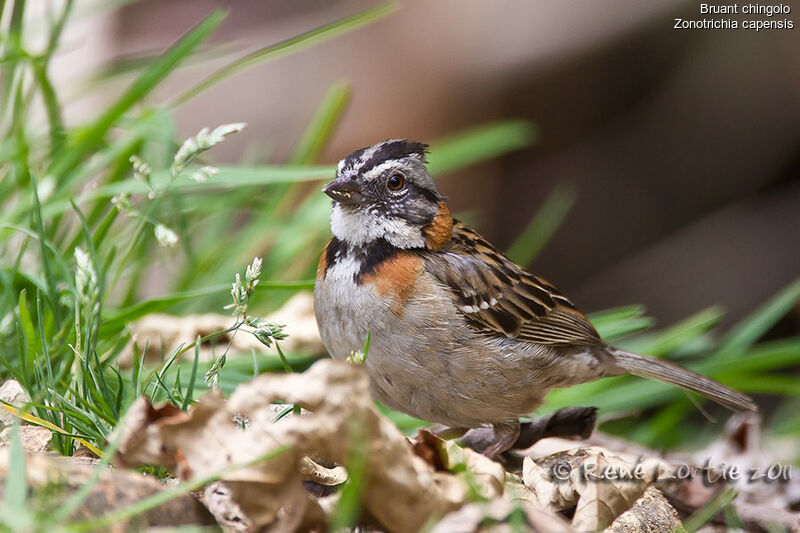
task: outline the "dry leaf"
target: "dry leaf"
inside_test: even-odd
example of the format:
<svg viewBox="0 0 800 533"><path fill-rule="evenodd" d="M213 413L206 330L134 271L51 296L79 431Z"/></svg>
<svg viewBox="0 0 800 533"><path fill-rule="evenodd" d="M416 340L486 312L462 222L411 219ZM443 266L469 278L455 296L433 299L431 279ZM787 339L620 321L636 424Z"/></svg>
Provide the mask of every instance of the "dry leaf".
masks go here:
<svg viewBox="0 0 800 533"><path fill-rule="evenodd" d="M535 505L539 505L536 496L533 491L524 484L522 477L512 473L506 472L503 493L503 498L512 503L522 502L523 503Z"/></svg>
<svg viewBox="0 0 800 533"><path fill-rule="evenodd" d="M218 393L209 393L196 404L190 415L152 407L144 398L134 404L121 432L119 457L129 464L159 464L172 469L185 478L215 474L232 464L248 462L285 447L285 451L274 458L223 475L221 480L254 529L273 523L283 529L290 529L305 519L307 514L321 512L319 507L303 489L301 471L302 458L319 456L345 465L359 444L366 461L363 498L366 511L389 531L417 531L429 518L441 515L463 502L453 502L450 490L444 490L427 464L413 453L405 438L392 423L377 413L370 397L366 372L363 367L323 359L303 374L262 375L239 387L226 403ZM286 417L276 422L270 402L296 403L309 411L309 415ZM246 430L238 427L231 421L239 413L251 421ZM479 461L465 457L465 462Z"/></svg>
<svg viewBox="0 0 800 533"><path fill-rule="evenodd" d="M341 466L326 467L307 457L302 457L300 464L300 473L304 481L316 483L327 486L332 486L339 485L347 480L347 472L345 468Z"/></svg>
<svg viewBox="0 0 800 533"><path fill-rule="evenodd" d="M84 502L71 517L75 519L88 519L103 516L114 510L124 508L138 501L168 488L168 486L140 473L104 468L97 483ZM34 488L46 486L51 495L57 490L63 490L62 498L67 498L89 480L97 468L90 460L51 456L42 454L27 454L26 459L26 472L29 484ZM140 530L147 527L189 525L212 525L215 521L205 508L190 494L184 494L133 518L129 521L117 524L108 531L119 531ZM0 449L0 500L9 465L8 449Z"/></svg>
<svg viewBox="0 0 800 533"><path fill-rule="evenodd" d="M722 435L705 449L692 455L689 459L693 464L707 465L714 469L716 475L724 478L740 492L736 503L746 503L782 509L789 509L793 502L792 492L800 493L800 478L791 479L790 464L796 459L797 443L782 456L776 455L775 450L767 450L762 442L762 419L758 413L735 413L727 421ZM734 479L733 468L739 474L739 479Z"/></svg>
<svg viewBox="0 0 800 533"><path fill-rule="evenodd" d="M421 429L411 441L413 452L436 470L434 475L441 492L456 506L468 499L471 491L477 492L482 499L491 500L503 495L507 484L507 474L501 465L469 448L461 448L455 441L442 439L426 429ZM449 474L456 472L455 476Z"/></svg>
<svg viewBox="0 0 800 533"><path fill-rule="evenodd" d="M574 529L559 515L533 504L517 503L516 505L500 498L485 503L471 503L447 515L432 528L431 533L469 533L510 531L510 524L514 523L523 530L533 533L575 533Z"/></svg>
<svg viewBox="0 0 800 533"><path fill-rule="evenodd" d="M252 527L252 523L238 504L234 501L232 491L223 483L215 482L210 484L203 490L202 501L221 527L234 531L249 531Z"/></svg>
<svg viewBox="0 0 800 533"><path fill-rule="evenodd" d="M617 518L606 531L610 533L638 533L644 531L651 533L668 533L673 532L678 533L685 532L677 513L659 490L652 486L647 489L642 497L638 499L632 507Z"/></svg>
<svg viewBox="0 0 800 533"><path fill-rule="evenodd" d="M533 492L539 504L557 510L567 509L575 506L572 524L577 531L597 531L603 529L634 504L651 484L664 472L665 466L660 460L653 459L629 463L605 449L597 447L587 447L557 453L535 461L526 456L523 465L523 481Z"/></svg>
<svg viewBox="0 0 800 533"><path fill-rule="evenodd" d="M743 525L744 529L748 531L759 531L763 530L772 531L785 531L793 533L800 533L800 513L792 512L782 509L776 509L768 506L737 502L735 505L736 512Z"/></svg>
<svg viewBox="0 0 800 533"><path fill-rule="evenodd" d="M128 325L131 335L131 340L120 355L118 360L121 368L128 368L132 365L134 353L134 343L143 352L146 364L157 364L165 353L173 353L181 344L188 345L194 342L198 335L202 337L229 328L231 324L231 316L221 314L195 314L183 316L177 316L160 313L152 313ZM235 335L227 334L215 339L223 346L230 342L233 353L249 352L251 347L258 349L261 343L247 335ZM210 344L202 344L199 351L199 362L207 362L213 360L215 355Z"/></svg>
<svg viewBox="0 0 800 533"><path fill-rule="evenodd" d="M627 510L643 495L649 484L655 477L646 472L642 478L636 477L633 466L625 462L618 457L603 449L595 447L583 450L587 454L579 469L572 470L570 479L579 495L578 501L572 523L577 531L599 531L611 524L618 516Z"/></svg>
<svg viewBox="0 0 800 533"><path fill-rule="evenodd" d="M792 475L791 467L796 451L796 443L792 443L787 447L767 446L762 441L762 421L758 413L736 413L729 418L721 436L704 449L690 455L675 453L668 456L676 463L697 465L694 477L677 482L659 483L659 487L679 511L688 514L702 507L728 487L734 487L739 493L734 505L736 512L746 529L759 530L769 529L773 523L789 531L800 531L800 515L793 511L800 500L800 479ZM770 480L770 475L778 478Z"/></svg>
<svg viewBox="0 0 800 533"><path fill-rule="evenodd" d="M500 464L468 448L462 448L452 441L444 441L444 463L445 469L452 472L460 465L464 466L464 476L469 478L468 482L475 488L484 499L491 500L502 495L505 481L505 471Z"/></svg>
<svg viewBox="0 0 800 533"><path fill-rule="evenodd" d="M523 463L523 482L532 492L539 505L557 510L563 510L573 507L577 502L578 494L568 479L570 468L566 472L566 478L562 480L555 479L552 474L552 468L546 468L526 456Z"/></svg>

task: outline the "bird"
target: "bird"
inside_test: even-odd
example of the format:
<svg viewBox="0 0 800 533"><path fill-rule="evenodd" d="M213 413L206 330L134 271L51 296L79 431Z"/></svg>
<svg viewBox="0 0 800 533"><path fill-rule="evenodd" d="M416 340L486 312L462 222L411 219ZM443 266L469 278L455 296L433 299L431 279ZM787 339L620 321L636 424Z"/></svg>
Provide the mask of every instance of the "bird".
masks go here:
<svg viewBox="0 0 800 533"><path fill-rule="evenodd" d="M520 432L519 417L535 412L549 391L627 373L668 383L700 394L732 410L758 410L752 399L715 381L667 361L626 351L607 344L584 314L553 285L516 264L470 227L454 218L426 167L428 145L403 139L390 139L357 150L338 162L336 177L321 190L332 199L330 223L333 236L322 251L316 274L314 294L315 314L323 344L335 360L346 360L369 343L365 363L372 397L390 408L430 422L461 429L492 427L494 436L482 453L492 458L512 447Z"/></svg>

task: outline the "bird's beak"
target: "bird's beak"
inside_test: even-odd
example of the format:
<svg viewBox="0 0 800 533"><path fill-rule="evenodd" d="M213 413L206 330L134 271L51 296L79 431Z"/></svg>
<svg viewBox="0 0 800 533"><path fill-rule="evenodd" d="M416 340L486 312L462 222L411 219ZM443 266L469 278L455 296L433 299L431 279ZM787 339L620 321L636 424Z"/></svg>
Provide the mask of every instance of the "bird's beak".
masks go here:
<svg viewBox="0 0 800 533"><path fill-rule="evenodd" d="M343 176L335 179L322 189L323 192L337 202L344 205L356 205L363 204L366 200L361 191L361 187L358 181L355 177Z"/></svg>

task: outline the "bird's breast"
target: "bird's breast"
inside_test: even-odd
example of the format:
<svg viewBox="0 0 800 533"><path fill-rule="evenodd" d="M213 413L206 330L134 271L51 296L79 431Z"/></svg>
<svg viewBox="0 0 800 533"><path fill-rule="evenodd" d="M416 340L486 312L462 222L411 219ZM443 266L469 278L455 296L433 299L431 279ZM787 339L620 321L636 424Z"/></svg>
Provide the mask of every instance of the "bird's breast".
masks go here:
<svg viewBox="0 0 800 533"><path fill-rule="evenodd" d="M368 332L383 334L391 330L396 321L404 317L407 304L414 294L417 282L423 270L423 260L412 252L395 248L379 241L368 247L352 247L334 238L328 245L323 253L318 269L315 290L315 310L323 341L333 357L345 358L354 350L362 348Z"/></svg>

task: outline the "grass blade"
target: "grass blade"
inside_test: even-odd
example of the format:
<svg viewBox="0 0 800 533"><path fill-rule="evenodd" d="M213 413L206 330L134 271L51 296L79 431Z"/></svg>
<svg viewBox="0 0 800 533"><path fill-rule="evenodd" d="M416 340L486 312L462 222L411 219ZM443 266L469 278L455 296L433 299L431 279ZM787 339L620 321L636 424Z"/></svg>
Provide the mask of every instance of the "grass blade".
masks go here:
<svg viewBox="0 0 800 533"><path fill-rule="evenodd" d="M367 453L363 427L353 420L349 427L347 437L351 443L350 452L346 466L348 478L340 492L341 495L330 518L331 531L342 531L355 526L361 512L363 495L365 488L367 461Z"/></svg>
<svg viewBox="0 0 800 533"><path fill-rule="evenodd" d="M329 89L320 107L312 120L304 132L297 146L288 161L289 164L311 164L318 160L319 155L331 136L336 125L341 117L343 111L350 99L351 91L348 85L344 83L337 83Z"/></svg>
<svg viewBox="0 0 800 533"><path fill-rule="evenodd" d="M24 359L22 363L26 375L32 375L34 366L41 352L41 346L39 343L39 335L37 335L29 309L27 305L26 289L20 290L18 306L19 321L25 340L26 347L24 355Z"/></svg>
<svg viewBox="0 0 800 533"><path fill-rule="evenodd" d="M631 305L597 312L589 314L588 317L603 339L607 341L612 341L621 337L650 328L654 325L653 319L644 315L645 311L644 307L639 305Z"/></svg>
<svg viewBox="0 0 800 533"><path fill-rule="evenodd" d="M245 187L314 181L328 179L336 169L332 166L222 166L218 167L218 173L201 184L181 176L171 185L165 194L169 196L192 194L206 194L218 191ZM109 198L119 194L144 195L148 194L148 188L144 183L134 180L124 180L93 188L82 193L75 201L79 205L100 199ZM59 214L70 208L69 201L53 201L42 210L45 217ZM153 172L152 179L157 183L164 182L170 174L166 171Z"/></svg>
<svg viewBox="0 0 800 533"><path fill-rule="evenodd" d="M577 197L577 191L575 187L567 184L560 184L550 193L543 204L520 235L507 250L507 254L512 260L521 265L527 265L534 259L551 239L571 209Z"/></svg>
<svg viewBox="0 0 800 533"><path fill-rule="evenodd" d="M277 352L286 373L293 373L294 371L290 364L289 364L288 360L279 345L276 341L275 345L277 350Z"/></svg>
<svg viewBox="0 0 800 533"><path fill-rule="evenodd" d="M698 530L710 520L719 512L731 504L738 494L736 490L732 488L728 488L720 493L706 505L696 511L682 523L687 533L693 533Z"/></svg>
<svg viewBox="0 0 800 533"><path fill-rule="evenodd" d="M91 443L66 431L60 427L39 417L23 411L12 405L0 400L0 407L4 408L11 414L28 423L46 428L56 433L69 436L84 445L99 457L103 456L102 452Z"/></svg>
<svg viewBox="0 0 800 533"><path fill-rule="evenodd" d="M163 54L160 59L143 72L114 103L80 134L72 144L61 151L47 173L55 176L61 181L62 177L76 166L88 153L92 148L102 141L108 131L119 119L127 111L135 104L141 102L153 89L161 81L183 60L191 54L199 44L207 38L222 21L225 15L223 11L216 11L192 29Z"/></svg>
<svg viewBox="0 0 800 533"><path fill-rule="evenodd" d="M725 339L721 347L714 357L716 359L727 360L737 356L751 346L795 306L800 299L800 278L784 288L753 313L742 320L732 329Z"/></svg>
<svg viewBox="0 0 800 533"><path fill-rule="evenodd" d="M45 106L45 110L49 121L50 146L51 154L55 155L62 146L65 139L65 131L63 119L57 96L46 69L46 65L41 62L34 62L34 71Z"/></svg>
<svg viewBox="0 0 800 533"><path fill-rule="evenodd" d="M654 335L643 336L626 343L626 349L656 357L663 357L692 344L696 339L710 330L724 315L724 311L719 306L712 306L693 315Z"/></svg>
<svg viewBox="0 0 800 533"><path fill-rule="evenodd" d="M186 394L185 394L181 409L185 411L190 403L192 402L192 397L194 390L197 374L199 359L199 352L201 343L199 334L196 338L195 347L195 352L192 364L191 375Z"/></svg>
<svg viewBox="0 0 800 533"><path fill-rule="evenodd" d="M439 175L478 163L512 151L530 146L536 140L536 130L532 123L522 120L513 120L493 123L477 127L449 137L442 141L435 143L428 158L430 163L428 167L432 175Z"/></svg>
<svg viewBox="0 0 800 533"><path fill-rule="evenodd" d="M60 322L61 314L58 301L58 292L48 253L48 249L46 244L47 240L42 217L41 205L39 200L37 184L35 178L29 174L30 183L33 200L32 222L37 233L40 246L41 260L47 286L47 301L55 317L57 322Z"/></svg>
<svg viewBox="0 0 800 533"><path fill-rule="evenodd" d="M189 100L214 85L229 77L258 64L286 55L351 31L385 17L397 9L397 4L389 2L361 12L357 14L317 28L280 42L255 51L217 70L197 84L183 93L172 102L172 106L177 106Z"/></svg>
<svg viewBox="0 0 800 533"><path fill-rule="evenodd" d="M27 498L28 487L26 469L26 460L24 451L19 433L19 424L15 423L12 428L9 456L8 470L5 482L5 486L4 503L11 509L21 509L25 507L25 502Z"/></svg>

